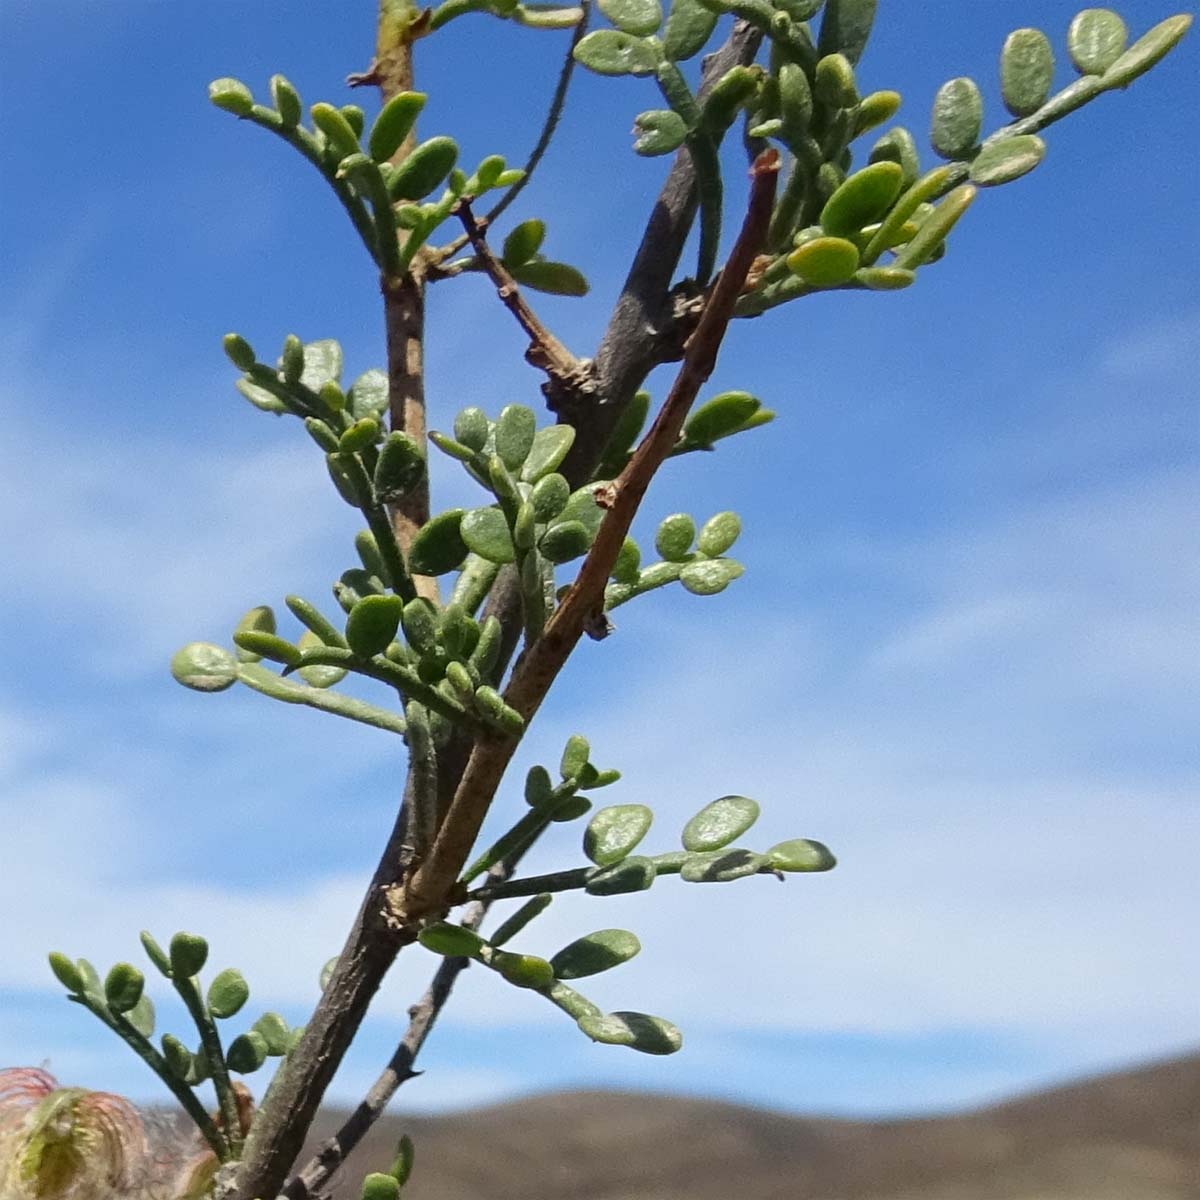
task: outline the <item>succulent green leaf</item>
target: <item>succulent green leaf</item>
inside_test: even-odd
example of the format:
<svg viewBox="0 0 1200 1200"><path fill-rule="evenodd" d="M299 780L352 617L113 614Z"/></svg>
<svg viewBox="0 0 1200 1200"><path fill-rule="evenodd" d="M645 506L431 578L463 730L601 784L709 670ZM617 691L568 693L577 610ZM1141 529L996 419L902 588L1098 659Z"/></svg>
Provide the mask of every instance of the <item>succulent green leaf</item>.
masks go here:
<svg viewBox="0 0 1200 1200"><path fill-rule="evenodd" d="M65 955L59 952L51 952L48 957L51 969L56 978L70 993L79 995L85 991L84 979L74 962Z"/></svg>
<svg viewBox="0 0 1200 1200"><path fill-rule="evenodd" d="M760 401L748 393L740 391L728 391L720 394L705 402L690 415L684 426L683 432L686 440L701 446L706 446L739 430L760 409Z"/></svg>
<svg viewBox="0 0 1200 1200"><path fill-rule="evenodd" d="M741 525L738 515L733 510L714 514L701 528L697 543L698 549L704 554L710 557L716 557L723 554L730 549L740 535Z"/></svg>
<svg viewBox="0 0 1200 1200"><path fill-rule="evenodd" d="M248 611L241 619L236 627L235 632L256 631L272 634L276 633L276 624L273 610L268 606L256 606ZM244 662L258 662L261 656L240 648L236 651L238 660Z"/></svg>
<svg viewBox="0 0 1200 1200"><path fill-rule="evenodd" d="M198 935L180 932L171 939L169 950L169 957L173 979L185 980L195 976L203 969L208 957L208 942Z"/></svg>
<svg viewBox="0 0 1200 1200"><path fill-rule="evenodd" d="M560 761L559 767L561 776L565 780L578 778L584 770L588 763L590 752L590 745L587 739L578 733L568 736Z"/></svg>
<svg viewBox="0 0 1200 1200"><path fill-rule="evenodd" d="M1018 117L1029 115L1042 106L1048 97L1053 79L1055 62L1052 46L1044 33L1036 28L1021 28L1010 33L1002 48L1000 66L1002 97L1009 112Z"/></svg>
<svg viewBox="0 0 1200 1200"><path fill-rule="evenodd" d="M343 365L343 356L340 344L335 339L320 339L304 345L304 370L300 381L303 386L317 393L329 381L336 383L340 380Z"/></svg>
<svg viewBox="0 0 1200 1200"><path fill-rule="evenodd" d="M948 193L934 211L922 223L915 237L897 253L894 265L906 269L913 269L928 261L933 254L939 250L951 230L973 201L977 193L976 187L970 184L963 184Z"/></svg>
<svg viewBox="0 0 1200 1200"><path fill-rule="evenodd" d="M877 0L826 0L818 41L818 53L825 55L840 52L853 64L858 62L870 34L875 15Z"/></svg>
<svg viewBox="0 0 1200 1200"><path fill-rule="evenodd" d="M756 874L770 864L767 856L755 853L743 848L733 848L691 856L680 869L680 878L686 882L699 883L716 883L729 882Z"/></svg>
<svg viewBox="0 0 1200 1200"><path fill-rule="evenodd" d="M403 1186L409 1179L413 1169L415 1157L415 1150L413 1139L405 1133L399 1140L396 1155L389 1169L389 1173Z"/></svg>
<svg viewBox="0 0 1200 1200"><path fill-rule="evenodd" d="M207 994L207 1003L211 1015L219 1019L226 1019L236 1014L245 1005L250 993L248 984L240 972L232 968L227 968L216 975L209 986Z"/></svg>
<svg viewBox="0 0 1200 1200"><path fill-rule="evenodd" d="M387 181L389 193L393 200L409 200L414 201L422 199L444 182L457 162L458 146L453 138L446 136L438 136L421 143L394 169Z"/></svg>
<svg viewBox="0 0 1200 1200"><path fill-rule="evenodd" d="M1085 75L1101 75L1120 57L1126 46L1128 33L1124 20L1113 10L1102 8L1089 8L1081 11L1072 19L1067 33L1068 50L1076 70Z"/></svg>
<svg viewBox="0 0 1200 1200"><path fill-rule="evenodd" d="M536 765L527 772L524 788L524 796L527 803L532 807L538 807L550 803L554 798L554 787L550 774L544 766Z"/></svg>
<svg viewBox="0 0 1200 1200"><path fill-rule="evenodd" d="M605 510L596 503L595 495L598 490L605 489L610 486L609 482L601 480L587 484L573 492L555 521L555 525L561 524L571 521L578 521L584 525L590 537L594 537L604 519Z"/></svg>
<svg viewBox="0 0 1200 1200"><path fill-rule="evenodd" d="M591 933L574 941L556 953L550 961L554 976L559 979L578 979L598 974L611 969L633 958L640 952L641 946L639 939L631 932L623 929L606 929Z"/></svg>
<svg viewBox="0 0 1200 1200"><path fill-rule="evenodd" d="M650 157L672 153L682 145L688 134L687 124L679 114L669 109L646 110L635 117L634 126L637 136L633 148L639 155Z"/></svg>
<svg viewBox="0 0 1200 1200"><path fill-rule="evenodd" d="M978 142L983 118L982 98L978 86L969 77L959 77L945 82L935 95L930 135L933 148L943 158L952 160L965 158Z"/></svg>
<svg viewBox="0 0 1200 1200"><path fill-rule="evenodd" d="M298 384L304 369L304 347L299 337L294 334L288 334L285 340L280 360L280 373L288 387L293 388Z"/></svg>
<svg viewBox="0 0 1200 1200"><path fill-rule="evenodd" d="M709 803L688 821L682 832L682 844L688 851L712 851L721 849L734 841L753 825L758 818L760 810L756 802L746 797L735 795L728 795Z"/></svg>
<svg viewBox="0 0 1200 1200"><path fill-rule="evenodd" d="M254 1029L235 1038L226 1050L226 1061L230 1070L240 1074L249 1074L261 1068L268 1056L267 1045L264 1038Z"/></svg>
<svg viewBox="0 0 1200 1200"><path fill-rule="evenodd" d="M696 533L695 521L687 513L677 513L664 518L657 529L655 543L656 549L665 561L682 562L688 558Z"/></svg>
<svg viewBox="0 0 1200 1200"><path fill-rule="evenodd" d="M360 1194L361 1200L399 1200L401 1193L401 1184L392 1174L370 1173L364 1177Z"/></svg>
<svg viewBox="0 0 1200 1200"><path fill-rule="evenodd" d="M388 407L388 382L386 374L377 368L372 368L362 373L354 382L346 397L347 409L356 421L371 418L380 419ZM317 390L323 393L336 380L326 380Z"/></svg>
<svg viewBox="0 0 1200 1200"><path fill-rule="evenodd" d="M380 449L374 472L373 484L377 499L383 503L389 503L409 493L421 483L427 468L424 456L418 443L403 431L396 431L388 434Z"/></svg>
<svg viewBox="0 0 1200 1200"><path fill-rule="evenodd" d="M211 82L208 89L209 99L215 106L240 117L249 116L254 104L253 97L249 88L240 80L230 77L222 77Z"/></svg>
<svg viewBox="0 0 1200 1200"><path fill-rule="evenodd" d="M831 870L836 864L836 859L828 847L819 842L802 838L781 842L766 851L765 856L771 866L777 870L787 872L817 872Z"/></svg>
<svg viewBox="0 0 1200 1200"><path fill-rule="evenodd" d="M99 999L104 998L103 987L98 972L92 963L86 959L80 957L76 962L76 966L83 981L85 992Z"/></svg>
<svg viewBox="0 0 1200 1200"><path fill-rule="evenodd" d="M682 1035L676 1026L662 1018L641 1013L625 1011L595 1016L589 1014L580 1018L577 1023L581 1031L593 1041L605 1044L626 1046L644 1053L662 1055L674 1053L682 1047Z"/></svg>
<svg viewBox="0 0 1200 1200"><path fill-rule="evenodd" d="M522 285L548 294L572 297L581 297L587 294L589 287L587 280L577 268L564 263L541 260L533 260L513 268L511 272L515 280Z"/></svg>
<svg viewBox="0 0 1200 1200"><path fill-rule="evenodd" d="M449 957L461 957L476 958L486 944L483 938L466 928L447 922L439 922L425 928L419 935L419 940L423 946L433 952Z"/></svg>
<svg viewBox="0 0 1200 1200"><path fill-rule="evenodd" d="M606 17L621 31L635 36L642 37L654 34L662 22L662 11L659 0L599 0L599 7Z"/></svg>
<svg viewBox="0 0 1200 1200"><path fill-rule="evenodd" d="M586 814L592 807L592 802L583 796L574 796L560 803L553 811L552 821L556 823L568 823Z"/></svg>
<svg viewBox="0 0 1200 1200"><path fill-rule="evenodd" d="M803 243L787 256L787 265L792 272L813 287L835 287L850 280L860 265L860 252L854 243L843 237L815 237Z"/></svg>
<svg viewBox="0 0 1200 1200"><path fill-rule="evenodd" d="M126 1019L133 1028L144 1037L148 1039L153 1035L155 1027L156 1017L154 1006L150 996L144 993L139 998L137 1002L125 1015Z"/></svg>
<svg viewBox="0 0 1200 1200"><path fill-rule="evenodd" d="M543 958L532 955L498 951L492 959L490 965L509 983L521 988L540 989L549 987L554 981L554 972L549 962Z"/></svg>
<svg viewBox="0 0 1200 1200"><path fill-rule="evenodd" d="M855 138L889 120L898 110L902 101L901 94L893 90L882 90L868 94L860 103L855 115L853 131Z"/></svg>
<svg viewBox="0 0 1200 1200"><path fill-rule="evenodd" d="M232 332L225 335L223 339L223 349L234 366L243 371L250 371L256 364L256 356L252 347L246 339Z"/></svg>
<svg viewBox="0 0 1200 1200"><path fill-rule="evenodd" d="M726 558L717 558L686 563L682 568L679 575L680 581L686 590L693 594L704 596L717 594L722 591L734 580L740 577L744 572L744 567L734 560Z"/></svg>
<svg viewBox="0 0 1200 1200"><path fill-rule="evenodd" d="M902 169L903 187L910 187L916 180L920 171L919 154L915 140L909 130L901 126L896 126L878 139L869 154L869 162L890 161L896 162Z"/></svg>
<svg viewBox="0 0 1200 1200"><path fill-rule="evenodd" d="M563 475L552 472L543 476L534 484L529 499L533 507L537 520L541 522L549 522L561 513L570 496L570 486Z"/></svg>
<svg viewBox="0 0 1200 1200"><path fill-rule="evenodd" d="M525 461L532 447L536 431L536 416L531 408L520 404L509 404L500 412L495 428L495 452L510 471L517 471Z"/></svg>
<svg viewBox="0 0 1200 1200"><path fill-rule="evenodd" d="M646 835L653 821L653 812L646 806L638 803L605 807L597 811L586 828L583 839L583 849L588 858L599 866L606 867L626 859Z"/></svg>
<svg viewBox="0 0 1200 1200"><path fill-rule="evenodd" d="M145 981L143 973L130 963L118 963L109 972L104 981L104 993L107 1004L113 1012L121 1014L129 1012L141 1000Z"/></svg>
<svg viewBox="0 0 1200 1200"><path fill-rule="evenodd" d="M182 647L171 659L170 669L175 681L194 690L205 692L223 691L237 680L237 658L224 648L211 643L195 642Z"/></svg>
<svg viewBox="0 0 1200 1200"><path fill-rule="evenodd" d="M530 218L520 223L512 229L503 242L501 259L503 263L510 268L526 263L536 255L544 241L546 230L545 222L536 218Z"/></svg>
<svg viewBox="0 0 1200 1200"><path fill-rule="evenodd" d="M261 657L292 667L300 666L302 654L298 646L276 635L256 630L239 630L232 635L236 645L251 656L245 661L256 661Z"/></svg>
<svg viewBox="0 0 1200 1200"><path fill-rule="evenodd" d="M986 145L972 161L969 172L971 182L980 186L994 186L1012 181L1034 169L1043 159L1046 148L1044 141L1036 135L1017 135Z"/></svg>
<svg viewBox="0 0 1200 1200"><path fill-rule="evenodd" d="M513 562L515 557L515 549L507 520L501 511L494 506L473 509L466 512L461 522L460 533L462 540L470 551L492 562L501 564Z"/></svg>
<svg viewBox="0 0 1200 1200"><path fill-rule="evenodd" d="M163 1056L171 1072L177 1079L186 1081L191 1073L192 1065L192 1055L186 1046L177 1038L168 1033L162 1035L161 1042Z"/></svg>
<svg viewBox="0 0 1200 1200"><path fill-rule="evenodd" d="M297 91L287 78L279 73L271 77L269 85L273 103L279 113L284 128L293 129L300 123L303 112L301 99Z"/></svg>
<svg viewBox="0 0 1200 1200"><path fill-rule="evenodd" d="M434 576L448 573L459 566L468 553L467 547L461 536L461 524L466 511L462 509L451 509L434 517L419 530L413 541L409 555L409 568L415 574Z"/></svg>
<svg viewBox="0 0 1200 1200"><path fill-rule="evenodd" d="M778 105L782 127L781 132L784 139L790 146L799 146L808 133L813 113L813 97L807 74L799 64L786 62L780 65L777 75Z"/></svg>
<svg viewBox="0 0 1200 1200"><path fill-rule="evenodd" d="M170 958L148 931L141 931L140 940L147 955L153 964L165 978L171 978L172 970Z"/></svg>
<svg viewBox="0 0 1200 1200"><path fill-rule="evenodd" d="M337 107L325 102L317 102L310 107L310 113L315 127L323 133L335 155L340 159L360 152L358 137L344 113Z"/></svg>
<svg viewBox="0 0 1200 1200"><path fill-rule="evenodd" d="M597 868L590 873L584 890L591 895L607 895L626 894L645 890L651 887L656 877L656 867L650 858L639 856L631 856L609 866Z"/></svg>
<svg viewBox="0 0 1200 1200"><path fill-rule="evenodd" d="M902 268L892 266L878 267L873 266L861 268L854 275L855 282L870 290L884 291L901 290L911 285L916 280L915 272Z"/></svg>
<svg viewBox="0 0 1200 1200"><path fill-rule="evenodd" d="M663 35L663 53L668 60L678 62L691 58L703 48L714 30L719 12L704 5L698 0L672 0Z"/></svg>
<svg viewBox="0 0 1200 1200"><path fill-rule="evenodd" d="M288 407L284 402L268 390L246 379L235 380L235 388L253 405L260 410L277 415L288 412Z"/></svg>
<svg viewBox="0 0 1200 1200"><path fill-rule="evenodd" d="M254 1024L251 1029L260 1035L265 1043L268 1055L281 1056L287 1052L290 1031L286 1021L280 1014L273 1012L266 1012Z"/></svg>
<svg viewBox="0 0 1200 1200"><path fill-rule="evenodd" d="M435 430L430 430L428 437L440 449L449 456L464 462L471 462L475 457L476 451Z"/></svg>
<svg viewBox="0 0 1200 1200"><path fill-rule="evenodd" d="M626 536L613 567L612 578L622 583L637 583L640 573L641 551L636 541L631 537Z"/></svg>
<svg viewBox="0 0 1200 1200"><path fill-rule="evenodd" d="M403 606L402 623L405 635L410 645L420 654L425 654L437 649L438 616L436 608L432 601L424 597L416 597Z"/></svg>
<svg viewBox="0 0 1200 1200"><path fill-rule="evenodd" d="M814 73L813 92L817 100L828 110L848 109L856 106L859 100L853 67L848 58L842 53L830 53L819 59Z"/></svg>
<svg viewBox="0 0 1200 1200"><path fill-rule="evenodd" d="M601 75L647 75L655 73L661 58L660 50L653 42L616 29L601 29L587 34L574 49L574 58L579 64Z"/></svg>
<svg viewBox="0 0 1200 1200"><path fill-rule="evenodd" d="M848 177L828 199L820 215L819 221L826 234L840 236L856 233L865 226L880 219L893 204L900 192L903 180L903 169L897 162L879 161L868 166Z"/></svg>
<svg viewBox="0 0 1200 1200"><path fill-rule="evenodd" d="M425 104L427 97L422 92L402 91L394 95L383 107L373 123L368 138L369 153L374 160L381 163L392 158L409 134Z"/></svg>
<svg viewBox="0 0 1200 1200"><path fill-rule="evenodd" d="M1153 67L1158 62L1181 40L1192 24L1192 15L1180 14L1160 22L1130 46L1104 72L1102 77L1105 88L1124 87Z"/></svg>
<svg viewBox="0 0 1200 1200"><path fill-rule="evenodd" d="M453 428L455 440L474 452L483 451L491 431L491 424L482 409L472 406L462 410L456 415Z"/></svg>
<svg viewBox="0 0 1200 1200"><path fill-rule="evenodd" d="M404 606L402 599L395 594L363 596L356 602L348 615L345 630L346 639L352 651L361 658L369 658L382 653L396 636Z"/></svg>

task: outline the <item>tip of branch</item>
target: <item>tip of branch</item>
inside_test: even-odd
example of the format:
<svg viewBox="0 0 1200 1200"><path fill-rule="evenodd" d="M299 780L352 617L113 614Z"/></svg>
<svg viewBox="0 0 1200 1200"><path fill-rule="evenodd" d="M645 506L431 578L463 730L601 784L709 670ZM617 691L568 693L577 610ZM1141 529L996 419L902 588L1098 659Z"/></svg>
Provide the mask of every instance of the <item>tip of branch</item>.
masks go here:
<svg viewBox="0 0 1200 1200"><path fill-rule="evenodd" d="M756 179L769 174L775 174L779 171L781 159L778 149L771 147L760 152L751 165L749 173L752 180Z"/></svg>

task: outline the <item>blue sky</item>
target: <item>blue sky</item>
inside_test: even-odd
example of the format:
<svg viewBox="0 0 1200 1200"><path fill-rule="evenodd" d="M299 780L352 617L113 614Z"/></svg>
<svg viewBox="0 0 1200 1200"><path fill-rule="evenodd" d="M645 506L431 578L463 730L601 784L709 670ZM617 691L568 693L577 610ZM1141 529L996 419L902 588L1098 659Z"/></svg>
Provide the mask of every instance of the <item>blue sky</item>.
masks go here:
<svg viewBox="0 0 1200 1200"><path fill-rule="evenodd" d="M815 297L735 327L710 390L745 386L781 414L773 426L669 466L647 502L643 535L667 512L739 510L747 576L714 600L660 592L618 612L618 635L580 649L517 763L551 761L576 729L625 777L605 800L651 802L664 850L688 815L714 796L740 791L764 805L756 842L808 834L830 843L842 861L832 875L700 890L667 883L638 898L561 900L524 939L544 954L589 929L625 924L643 937L644 955L591 989L604 1005L663 1013L685 1028L686 1050L663 1061L589 1044L548 1006L470 971L402 1105L444 1109L552 1086L617 1086L700 1092L801 1111L906 1112L978 1102L1028 1086L1194 1047L1197 959L1196 552L1197 149L1187 117L1198 99L1194 36L1154 73L1050 130L1048 159L1030 178L981 196L942 261L905 294ZM137 955L137 930L205 932L217 964L245 968L259 1003L302 1021L390 821L404 760L390 737L236 692L202 698L171 683L166 659L188 639L224 640L242 610L295 591L319 599L353 558L354 523L297 426L257 414L235 394L219 336L236 328L266 353L289 333L342 340L351 374L382 362L380 317L370 265L315 174L284 147L208 106L204 85L232 73L257 89L282 70L310 101L373 103L341 82L370 57L371 4L7 0L0 77L5 125L0 350L3 356L0 673L0 1064L48 1063L64 1081L157 1098L154 1079L50 984L44 953L54 947L107 964ZM580 77L557 145L513 216L548 219L547 252L584 268L594 287L586 300L538 299L537 307L576 353L592 352L665 163L629 151L632 116L658 102L649 82ZM467 163L496 151L519 161L531 141L565 36L520 30L469 17L422 46L423 132L458 136ZM995 54L1011 27L1038 24L1061 46L1073 5L1051 0L940 2L883 10L859 77L905 94L900 117L921 135L935 88L950 75L976 74L998 125ZM478 277L440 285L430 299L429 387L433 424L447 428L457 407L539 400L517 331ZM333 1092L354 1100L387 1055L432 963L417 950L400 960ZM578 829L560 830L534 857L538 870L579 863ZM472 495L449 463L435 478L441 508ZM1120 9L1138 33L1171 10L1132 0Z"/></svg>

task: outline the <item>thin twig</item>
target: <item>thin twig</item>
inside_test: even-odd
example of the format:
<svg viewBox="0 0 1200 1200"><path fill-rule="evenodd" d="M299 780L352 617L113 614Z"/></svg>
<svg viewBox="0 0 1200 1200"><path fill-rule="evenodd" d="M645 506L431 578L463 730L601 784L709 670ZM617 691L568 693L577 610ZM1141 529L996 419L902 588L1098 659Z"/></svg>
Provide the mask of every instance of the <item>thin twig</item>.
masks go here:
<svg viewBox="0 0 1200 1200"><path fill-rule="evenodd" d="M527 185L548 149L563 113L575 66L574 51L587 30L590 13L590 0L580 0L581 18L574 29L540 135L525 165L522 178L510 187L486 215L485 222L490 224L503 214ZM435 261L439 266L465 246L469 240L464 233L438 250Z"/></svg>
<svg viewBox="0 0 1200 1200"><path fill-rule="evenodd" d="M519 661L503 699L529 723L589 623L602 611L605 584L650 481L673 447L691 405L713 369L737 299L764 242L774 199L779 157L773 149L759 156L751 170L751 190L746 219L728 260L711 291L670 393L650 430L620 476L601 499L608 511L576 580L537 641ZM458 874L472 849L493 796L520 740L516 737L496 735L477 740L431 853L407 878L403 889L388 898L397 919L403 924L444 909Z"/></svg>
<svg viewBox="0 0 1200 1200"><path fill-rule="evenodd" d="M530 339L525 358L529 363L565 386L573 382L584 372L580 362L545 326L522 295L514 278L488 245L485 234L487 219L479 220L473 215L469 197L458 200L455 210L463 225L467 237L484 271L495 286L497 295Z"/></svg>

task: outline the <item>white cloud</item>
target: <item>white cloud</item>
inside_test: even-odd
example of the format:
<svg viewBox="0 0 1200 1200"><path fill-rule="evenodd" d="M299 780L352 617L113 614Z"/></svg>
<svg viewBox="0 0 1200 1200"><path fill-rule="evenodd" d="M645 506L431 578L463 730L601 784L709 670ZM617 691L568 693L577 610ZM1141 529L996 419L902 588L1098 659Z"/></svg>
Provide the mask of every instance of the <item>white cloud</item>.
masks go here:
<svg viewBox="0 0 1200 1200"><path fill-rule="evenodd" d="M1200 346L1200 310L1171 316L1134 330L1119 333L1106 350L1102 365L1108 373L1120 377L1139 377L1161 375L1180 368L1193 366Z"/></svg>

